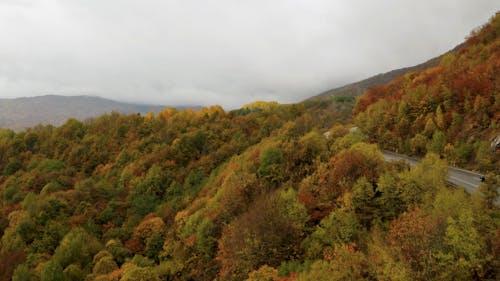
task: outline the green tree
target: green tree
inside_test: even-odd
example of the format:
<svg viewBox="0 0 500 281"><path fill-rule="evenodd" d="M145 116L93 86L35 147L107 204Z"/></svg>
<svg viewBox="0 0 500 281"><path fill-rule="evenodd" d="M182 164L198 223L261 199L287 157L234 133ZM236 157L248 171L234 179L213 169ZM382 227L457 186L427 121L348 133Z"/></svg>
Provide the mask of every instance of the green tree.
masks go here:
<svg viewBox="0 0 500 281"><path fill-rule="evenodd" d="M497 201L498 203L499 197L499 191L498 187L500 182L500 175L496 175L493 173L488 173L485 177L485 182L481 183L480 187L479 187L481 192L484 196L484 198L487 208L491 209L495 209L495 205Z"/></svg>
<svg viewBox="0 0 500 281"><path fill-rule="evenodd" d="M489 142L485 141L480 141L475 144L476 150L475 162L479 164L481 168L487 170L493 168L494 157L495 153L491 149Z"/></svg>
<svg viewBox="0 0 500 281"><path fill-rule="evenodd" d="M53 257L54 261L58 262L61 266L65 267L73 263L77 263L83 266L91 263L93 256L97 253L101 246L98 240L84 230L80 228L75 228L65 235L56 249Z"/></svg>
<svg viewBox="0 0 500 281"><path fill-rule="evenodd" d="M357 215L361 224L367 227L369 227L374 219L378 217L378 209L377 202L375 196L375 188L365 177L361 177L354 185L352 191L352 196L351 200L352 208Z"/></svg>
<svg viewBox="0 0 500 281"><path fill-rule="evenodd" d="M464 164L468 162L471 158L473 154L473 148L472 144L459 142L459 144L455 146L455 148L453 152L453 159L456 164Z"/></svg>
<svg viewBox="0 0 500 281"><path fill-rule="evenodd" d="M440 154L442 153L446 143L446 140L444 134L439 130L437 130L433 133L431 142L427 145L427 151L435 153Z"/></svg>
<svg viewBox="0 0 500 281"><path fill-rule="evenodd" d="M11 159L5 167L3 171L3 174L9 176L7 175L12 175L23 168L23 163L16 159Z"/></svg>
<svg viewBox="0 0 500 281"><path fill-rule="evenodd" d="M378 207L380 216L383 222L387 222L392 220L407 209L407 206L403 197L403 189L400 183L400 179L396 176L389 173L383 173L380 177L377 183L376 191L380 195L375 199ZM366 202L369 204L371 202Z"/></svg>
<svg viewBox="0 0 500 281"><path fill-rule="evenodd" d="M461 212L457 220L449 217L447 221L447 226L444 239L445 245L448 245L448 251L439 253L437 256L439 263L443 268L440 272L441 278L452 280L468 280L480 278L484 276L484 265L488 259L493 258L485 254L485 244L484 240L479 234L474 225L474 220L472 212L466 210Z"/></svg>
<svg viewBox="0 0 500 281"><path fill-rule="evenodd" d="M343 136L336 139L333 143L331 147L331 152L336 153L340 152L345 149L348 149L353 145L357 143L366 141L367 140L367 136L362 133L361 130L358 129Z"/></svg>
<svg viewBox="0 0 500 281"><path fill-rule="evenodd" d="M99 275L102 274L106 274L110 273L115 270L119 268L118 267L116 263L112 257L108 256L100 259L94 266L92 272Z"/></svg>
<svg viewBox="0 0 500 281"><path fill-rule="evenodd" d="M438 127L442 130L446 129L446 126L442 109L441 105L439 105L436 110L436 123Z"/></svg>
<svg viewBox="0 0 500 281"><path fill-rule="evenodd" d="M324 136L317 131L313 130L300 138L299 142L304 150L303 155L303 161L307 163L311 163L317 158L315 157L325 158L328 147L327 146L327 141Z"/></svg>
<svg viewBox="0 0 500 281"><path fill-rule="evenodd" d="M416 206L427 200L425 199L431 200L440 188L446 187L447 163L441 159L437 154L429 153L420 163L409 171L401 173L400 180L402 187L401 197L407 206Z"/></svg>
<svg viewBox="0 0 500 281"><path fill-rule="evenodd" d="M163 245L164 241L162 235L159 233L154 233L150 236L146 240L145 250L144 250L147 257L153 259L157 262L159 261L159 260L158 256L162 249L163 249Z"/></svg>
<svg viewBox="0 0 500 281"><path fill-rule="evenodd" d="M260 165L257 172L259 176L264 179L271 184L276 185L280 183L284 178L283 164L284 162L283 153L280 148L270 147L263 151L260 161Z"/></svg>
<svg viewBox="0 0 500 281"><path fill-rule="evenodd" d="M421 134L416 134L411 140L410 138L410 143L411 149L414 154L421 154L425 153L425 150L427 142L427 137Z"/></svg>
<svg viewBox="0 0 500 281"><path fill-rule="evenodd" d="M60 263L54 260L51 260L44 266L41 272L40 279L42 281L65 281L64 275L63 273L63 269Z"/></svg>
<svg viewBox="0 0 500 281"><path fill-rule="evenodd" d="M65 268L63 272L65 277L66 281L80 281L84 279L85 279L85 272L81 269L80 265L76 264L71 264Z"/></svg>
<svg viewBox="0 0 500 281"><path fill-rule="evenodd" d="M22 264L18 266L14 272L12 278L13 281L30 281L34 279L33 273L31 269L25 264Z"/></svg>
<svg viewBox="0 0 500 281"><path fill-rule="evenodd" d="M132 266L125 270L120 280L121 281L135 281L139 280L144 281L158 281L160 280L157 275L152 269L147 267L142 267Z"/></svg>
<svg viewBox="0 0 500 281"><path fill-rule="evenodd" d="M324 249L331 249L335 246L343 244L348 244L357 241L362 232L362 227L358 221L356 215L352 212L340 209L333 211L316 226L314 232L302 242L302 245L305 249L307 257L312 260L322 257Z"/></svg>

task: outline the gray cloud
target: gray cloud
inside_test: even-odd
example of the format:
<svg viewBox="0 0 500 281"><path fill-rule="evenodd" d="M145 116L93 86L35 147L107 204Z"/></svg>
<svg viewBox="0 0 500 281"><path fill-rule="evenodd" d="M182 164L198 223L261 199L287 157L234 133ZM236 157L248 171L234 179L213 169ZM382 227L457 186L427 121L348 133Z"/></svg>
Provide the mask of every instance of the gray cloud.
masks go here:
<svg viewBox="0 0 500 281"><path fill-rule="evenodd" d="M254 100L277 100L281 102L294 102L316 94L324 90L396 68L417 64L453 48L474 28L484 23L500 8L496 0L371 1L297 0L216 0L210 1L196 0L0 0L0 97L31 96L45 94L62 94L66 95L89 94L126 101L167 104L220 104L227 108L233 108Z"/></svg>

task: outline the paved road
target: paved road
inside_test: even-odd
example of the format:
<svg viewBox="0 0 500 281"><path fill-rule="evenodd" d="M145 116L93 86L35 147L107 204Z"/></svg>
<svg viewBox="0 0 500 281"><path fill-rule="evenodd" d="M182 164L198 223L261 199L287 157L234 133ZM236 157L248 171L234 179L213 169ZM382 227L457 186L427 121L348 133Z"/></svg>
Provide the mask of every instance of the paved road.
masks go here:
<svg viewBox="0 0 500 281"><path fill-rule="evenodd" d="M452 166L448 166L448 174L447 181L452 184L456 186L460 186L464 187L467 192L471 193L477 190L481 182L481 177L485 175L474 172L458 168ZM416 166L420 160L399 154L388 151L382 151L386 161L395 161L402 160L406 162L411 166Z"/></svg>

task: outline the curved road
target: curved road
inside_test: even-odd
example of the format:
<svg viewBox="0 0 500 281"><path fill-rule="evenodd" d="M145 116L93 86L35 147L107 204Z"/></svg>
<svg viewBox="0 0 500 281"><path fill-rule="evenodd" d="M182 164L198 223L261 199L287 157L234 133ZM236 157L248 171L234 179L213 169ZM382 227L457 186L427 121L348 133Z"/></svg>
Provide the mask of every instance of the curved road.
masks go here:
<svg viewBox="0 0 500 281"><path fill-rule="evenodd" d="M452 166L448 166L448 174L447 181L452 184L456 186L460 186L464 187L467 192L471 193L477 190L481 182L481 178L485 176L484 175L474 172L458 168ZM382 153L386 161L397 161L402 160L406 162L411 166L414 166L418 164L420 160L403 155L388 151L383 150Z"/></svg>

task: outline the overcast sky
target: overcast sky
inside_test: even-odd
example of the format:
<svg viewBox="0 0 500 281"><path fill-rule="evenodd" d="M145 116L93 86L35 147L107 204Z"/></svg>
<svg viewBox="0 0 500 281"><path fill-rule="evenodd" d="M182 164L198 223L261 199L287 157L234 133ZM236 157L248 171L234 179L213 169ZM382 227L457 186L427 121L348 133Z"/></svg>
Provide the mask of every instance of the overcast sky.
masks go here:
<svg viewBox="0 0 500 281"><path fill-rule="evenodd" d="M276 100L280 102L295 102L338 86L397 68L418 64L442 53L461 43L471 30L485 23L500 7L498 0L377 0L106 0L0 0L0 98L50 94L73 95L95 95L122 101L176 105L202 105L219 104L228 109L238 107L253 100Z"/></svg>

